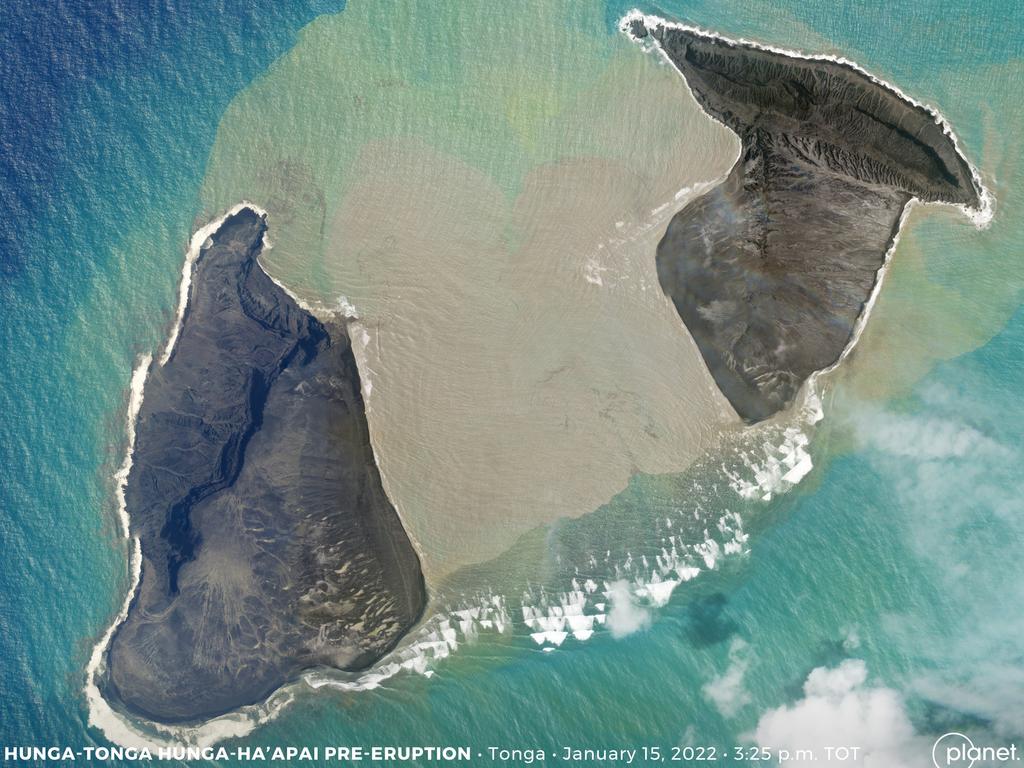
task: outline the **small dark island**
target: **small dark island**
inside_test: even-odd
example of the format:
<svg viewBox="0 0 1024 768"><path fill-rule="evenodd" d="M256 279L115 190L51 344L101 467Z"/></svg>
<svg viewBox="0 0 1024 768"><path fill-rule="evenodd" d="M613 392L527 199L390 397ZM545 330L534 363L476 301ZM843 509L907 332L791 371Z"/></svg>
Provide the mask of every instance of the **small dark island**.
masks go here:
<svg viewBox="0 0 1024 768"><path fill-rule="evenodd" d="M259 701L306 669L322 665L350 671L365 668L387 653L418 620L427 600L419 560L382 485L371 446L357 367L345 327L320 323L265 274L257 260L266 226L263 217L247 207L227 219L202 250L194 266L189 301L177 343L165 365L154 365L146 384L125 496L133 534L141 540L141 579L126 618L112 636L101 685L107 698L130 711L161 722L197 721Z"/></svg>
<svg viewBox="0 0 1024 768"><path fill-rule="evenodd" d="M741 418L751 423L766 419L791 404L807 376L836 363L849 343L899 228L904 209L912 198L981 207L981 191L966 161L933 112L914 104L849 64L787 55L633 15L626 18L625 30L637 40L652 38L684 77L701 108L739 135L742 146L739 159L724 182L686 206L673 217L656 251L659 280L697 344L714 379Z"/></svg>

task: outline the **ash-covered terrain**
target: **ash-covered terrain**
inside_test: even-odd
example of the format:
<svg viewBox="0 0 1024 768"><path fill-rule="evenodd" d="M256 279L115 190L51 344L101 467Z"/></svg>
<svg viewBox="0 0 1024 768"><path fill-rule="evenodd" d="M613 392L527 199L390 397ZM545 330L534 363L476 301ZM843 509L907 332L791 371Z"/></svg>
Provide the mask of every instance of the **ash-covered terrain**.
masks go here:
<svg viewBox="0 0 1024 768"><path fill-rule="evenodd" d="M247 208L227 219L203 249L194 266L189 301L178 340L166 364L153 366L146 383L125 495L133 533L141 542L141 579L125 621L117 628L108 650L102 687L111 702L151 719L167 722L201 720L260 700L307 668L323 665L351 671L367 667L391 649L422 613L426 598L419 560L382 485L371 446L357 367L344 326L322 324L266 275L257 261L266 224L261 216Z"/></svg>
<svg viewBox="0 0 1024 768"><path fill-rule="evenodd" d="M850 342L900 224L904 208L912 198L980 208L980 190L969 165L933 113L910 102L852 66L828 60L791 56L634 16L627 21L627 32L639 41L652 38L682 74L703 110L739 135L741 154L726 180L676 213L657 249L658 279L698 346L713 377L740 416L749 423L765 419L788 406L809 374L834 364Z"/></svg>

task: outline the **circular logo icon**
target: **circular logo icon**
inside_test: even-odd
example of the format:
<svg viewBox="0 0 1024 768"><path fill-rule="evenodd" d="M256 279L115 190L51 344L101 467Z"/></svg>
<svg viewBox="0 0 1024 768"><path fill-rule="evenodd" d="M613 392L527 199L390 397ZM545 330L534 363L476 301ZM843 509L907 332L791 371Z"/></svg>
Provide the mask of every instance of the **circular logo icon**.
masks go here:
<svg viewBox="0 0 1024 768"><path fill-rule="evenodd" d="M949 732L939 737L932 746L932 760L935 768L971 768L977 760L975 746L969 737L959 732Z"/></svg>

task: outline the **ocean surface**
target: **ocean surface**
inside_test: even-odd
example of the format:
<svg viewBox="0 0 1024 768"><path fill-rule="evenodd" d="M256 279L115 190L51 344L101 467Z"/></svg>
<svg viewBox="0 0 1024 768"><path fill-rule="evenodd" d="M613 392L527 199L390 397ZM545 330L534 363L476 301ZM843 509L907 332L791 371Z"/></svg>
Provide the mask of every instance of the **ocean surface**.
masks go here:
<svg viewBox="0 0 1024 768"><path fill-rule="evenodd" d="M121 738L214 743L222 734L245 734L225 745L469 745L561 750L561 748L857 744L871 754L870 766L930 766L933 740L951 730L969 734L977 745L1024 740L1024 194L1020 126L1024 125L1024 11L1018 2L655 2L643 10L733 36L847 58L937 108L997 199L992 223L982 231L952 208L916 206L903 232L883 289L856 351L823 383L819 410L815 401L791 422L742 434L715 419L664 434L690 449L661 456L637 431L672 423L665 387L624 344L579 346L581 360L609 354L607 368L641 397L562 388L535 403L540 414L571 413L587 424L593 410L614 424L588 454L586 435L558 443L547 421L519 411L496 414L508 441L529 435L558 453L548 480L515 495L543 466L497 474L495 498L457 500L447 484L424 494L461 515L506 516L527 498L532 522L500 545L439 534L438 551L451 561L427 622L375 678L317 672L267 704L205 728L158 732L88 705L87 668L132 583L113 477L125 457L131 371L164 342L174 318L183 258L190 233L243 198L267 208L271 272L309 300L340 307L343 295L361 314L371 338L407 341L418 316L466 295L469 308L528 319L522 338L510 340L514 361L585 343L584 313L566 320L552 306L625 302L632 295L652 328L661 320L644 296L639 246L590 263L578 240L661 215L652 204L715 178L732 163L731 138L666 99L686 97L673 72L629 43L615 26L632 3L465 4L457 13L434 5L226 2L137 5L68 2L7 8L0 28L0 745L103 746ZM469 290L470 280L498 286L513 268L472 271L448 252L480 245L480 253L545 270L543 255L554 250L575 283L557 271L508 293ZM382 233L379 247L409 256L380 261L371 247L377 228L359 233L367 249L357 253L336 246L360 221L437 221L419 271L412 268L416 231ZM507 326L453 316L428 361L453 376L421 391L455 386L454 374L437 357L445 344L475 335L478 349L459 350L501 360L489 346ZM529 402L529 387L503 389L456 366L460 390L489 403ZM400 426L370 412L378 447L401 446ZM565 484L578 477L612 477L597 493ZM473 444L472 454L503 455L500 436ZM420 442L447 425L412 423ZM415 471L394 481L404 494L418 482ZM631 323L627 302L612 310Z"/></svg>

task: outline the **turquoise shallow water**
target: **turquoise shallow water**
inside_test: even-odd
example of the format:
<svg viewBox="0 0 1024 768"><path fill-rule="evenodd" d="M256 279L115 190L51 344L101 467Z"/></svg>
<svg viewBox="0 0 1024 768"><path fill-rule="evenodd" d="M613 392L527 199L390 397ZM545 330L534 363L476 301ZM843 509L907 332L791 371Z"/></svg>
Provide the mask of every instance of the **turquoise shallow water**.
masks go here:
<svg viewBox="0 0 1024 768"><path fill-rule="evenodd" d="M905 713L908 725L880 765L927 764L923 746L950 729L968 732L981 744L1024 739L1024 646L1017 608L1024 597L1024 491L1019 480L1024 434L1024 314L1020 313L1022 200L1016 191L1024 19L1017 4L852 3L838 11L829 3L685 3L644 8L734 35L846 55L942 109L1000 201L994 225L982 234L942 213L915 221L907 239L924 260L919 272L893 273L892 302L878 308L895 348L866 336L863 356L897 360L925 335L904 322L905 308L949 298L957 312L926 339L934 353L918 374L892 369L901 386L879 391L858 379L860 358L837 384L811 448L818 469L795 491L743 510L757 520L749 551L679 589L647 629L620 640L600 631L590 642L544 654L521 634L466 645L432 677L404 676L374 691L307 693L245 741L254 744L437 744L542 748L744 743L769 710L809 703L803 684L812 670L863 660L868 680L849 701L869 711ZM332 7L304 3L290 11L168 10L150 25L125 26L124 14L60 12L67 18L15 17L4 80L50 99L5 98L4 123L19 126L5 151L2 310L0 314L0 525L4 556L0 562L0 743L85 746L107 742L88 722L82 687L90 650L119 607L129 580L114 512L112 472L122 458L128 377L137 354L154 349L169 325L184 242L193 225L204 168L219 117L232 97L292 45L301 26ZM640 477L612 506L643 507L658 482ZM44 67L48 44L69 52ZM609 32L626 5L608 7ZM66 30L52 40L36 32L49 26ZM890 690L884 702L863 691Z"/></svg>

